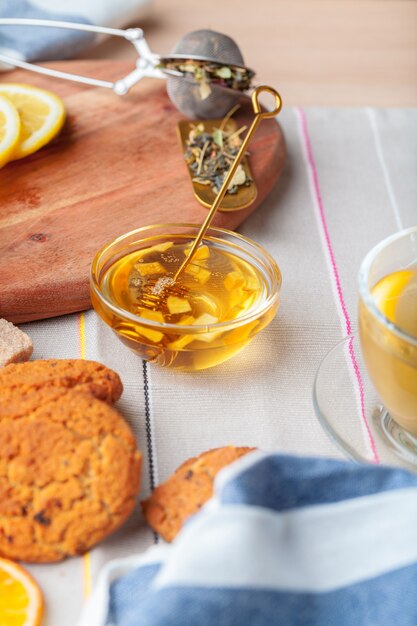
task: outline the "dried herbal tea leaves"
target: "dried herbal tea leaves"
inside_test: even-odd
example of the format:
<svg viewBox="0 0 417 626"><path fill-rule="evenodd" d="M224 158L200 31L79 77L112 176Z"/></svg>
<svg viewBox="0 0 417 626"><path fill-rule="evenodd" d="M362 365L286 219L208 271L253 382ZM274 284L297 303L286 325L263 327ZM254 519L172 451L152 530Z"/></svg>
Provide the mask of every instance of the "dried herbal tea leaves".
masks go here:
<svg viewBox="0 0 417 626"><path fill-rule="evenodd" d="M245 91L249 89L251 85L251 81L254 75L252 71L245 68L231 65L224 65L210 61L178 59L164 59L156 66L160 69L164 69L173 71L194 79L199 85L200 96L202 100L206 99L211 93L211 84L240 91Z"/></svg>
<svg viewBox="0 0 417 626"><path fill-rule="evenodd" d="M241 136L246 129L246 125L235 131L225 130L226 124L222 123L220 128L215 128L211 133L206 130L203 122L191 127L184 157L192 175L192 181L204 185L210 185L214 193L218 193L229 170L238 153L243 140ZM247 175L244 168L240 163L226 193L236 194L240 186L249 186L253 181Z"/></svg>

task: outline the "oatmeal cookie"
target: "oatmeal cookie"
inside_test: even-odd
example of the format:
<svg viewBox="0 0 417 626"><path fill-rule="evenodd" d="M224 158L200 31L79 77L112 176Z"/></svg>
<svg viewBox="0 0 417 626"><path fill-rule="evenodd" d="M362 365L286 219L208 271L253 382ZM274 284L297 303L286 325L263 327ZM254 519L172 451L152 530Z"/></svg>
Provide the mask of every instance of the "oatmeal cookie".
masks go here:
<svg viewBox="0 0 417 626"><path fill-rule="evenodd" d="M162 538L169 542L173 540L187 519L194 514L209 500L213 493L214 478L221 469L256 448L227 446L204 452L197 457L191 458L182 464L167 481L156 487L151 496L141 503L145 519L152 529L162 536Z"/></svg>
<svg viewBox="0 0 417 626"><path fill-rule="evenodd" d="M116 373L100 363L92 361L72 359L49 360L38 360L22 363L10 364L0 370L0 420L4 418L20 417L44 404L56 399L72 388L87 393L112 405L121 395L123 388L119 377Z"/></svg>
<svg viewBox="0 0 417 626"><path fill-rule="evenodd" d="M0 423L0 556L30 562L47 562L60 560L67 556L82 554L120 526L133 509L140 482L141 454L136 450L135 439L128 425L115 409L90 394L67 388L63 393L18 417L3 417ZM104 368L104 387L108 387L104 397L114 397L117 380ZM68 380L83 379L85 387L92 384L81 364L72 368ZM97 382L95 365L91 370L93 379ZM28 384L35 385L34 376ZM47 379L39 374L39 381ZM42 373L47 365L41 365Z"/></svg>

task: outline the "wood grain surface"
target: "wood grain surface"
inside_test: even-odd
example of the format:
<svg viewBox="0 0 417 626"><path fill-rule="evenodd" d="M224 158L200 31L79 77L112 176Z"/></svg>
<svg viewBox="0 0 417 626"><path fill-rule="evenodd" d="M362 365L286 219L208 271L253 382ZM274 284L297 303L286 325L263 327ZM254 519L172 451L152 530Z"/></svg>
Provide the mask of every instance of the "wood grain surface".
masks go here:
<svg viewBox="0 0 417 626"><path fill-rule="evenodd" d="M52 89L63 98L68 112L68 118L62 133L51 144L32 156L9 164L0 171L0 316L15 322L45 318L89 308L89 268L95 252L114 237L146 224L175 221L202 223L208 211L195 200L176 134L176 124L182 118L167 98L164 85L156 80L143 81L127 96L120 98L107 89L86 87L69 82L50 79L22 71L7 73L7 81L24 82ZM258 195L253 205L239 212L217 214L214 223L233 230L256 208L273 188L285 160L285 144L281 128L274 119L261 123L250 149L250 164L258 189ZM50 64L63 70L112 80L126 74L131 65L123 61L77 61ZM239 123L249 123L252 117L251 106L245 106L236 118Z"/></svg>

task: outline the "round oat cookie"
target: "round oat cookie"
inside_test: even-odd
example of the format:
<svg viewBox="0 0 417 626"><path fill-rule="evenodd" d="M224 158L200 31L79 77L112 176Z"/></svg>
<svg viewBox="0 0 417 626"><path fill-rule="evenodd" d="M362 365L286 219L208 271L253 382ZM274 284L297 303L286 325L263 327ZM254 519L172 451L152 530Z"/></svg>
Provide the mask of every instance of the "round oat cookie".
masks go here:
<svg viewBox="0 0 417 626"><path fill-rule="evenodd" d="M60 560L67 556L82 554L120 526L133 510L140 482L141 454L136 450L135 439L127 423L112 407L88 394L70 389L62 395L19 418L3 418L0 422L0 556L30 562L47 562Z"/></svg>
<svg viewBox="0 0 417 626"><path fill-rule="evenodd" d="M213 493L213 485L215 477L222 468L255 449L250 447L238 447L228 446L204 452L197 457L192 458L183 463L166 481L154 489L150 497L141 503L144 516L148 524L164 539L169 542L173 540L187 519L198 511L211 497Z"/></svg>
<svg viewBox="0 0 417 626"><path fill-rule="evenodd" d="M98 362L74 359L52 360L37 360L21 363L8 365L0 370L0 419L7 418L19 417L63 395L70 389L74 389L88 393L97 398L111 404L120 398L123 388L118 374Z"/></svg>

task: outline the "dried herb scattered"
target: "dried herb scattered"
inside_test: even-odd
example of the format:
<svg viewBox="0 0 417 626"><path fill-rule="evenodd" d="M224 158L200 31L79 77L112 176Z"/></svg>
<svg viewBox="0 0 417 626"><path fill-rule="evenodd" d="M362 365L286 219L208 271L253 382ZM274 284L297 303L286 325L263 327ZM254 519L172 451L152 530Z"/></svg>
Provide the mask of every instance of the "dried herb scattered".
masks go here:
<svg viewBox="0 0 417 626"><path fill-rule="evenodd" d="M226 122L230 115L229 113L220 126L210 133L205 128L204 123L200 122L196 125L192 125L187 142L187 148L184 155L187 164L191 171L193 182L211 186L215 194L217 194L238 152L243 141L241 137L247 127L243 126L236 131L228 130ZM240 186L249 186L253 181L246 173L244 168L240 163L226 193L236 194Z"/></svg>
<svg viewBox="0 0 417 626"><path fill-rule="evenodd" d="M211 84L241 91L245 91L249 89L251 85L251 81L254 75L252 71L245 68L231 65L223 65L220 63L198 60L174 59L167 59L161 61L157 67L179 73L183 76L193 78L199 85L200 96L202 100L206 99L211 93Z"/></svg>

